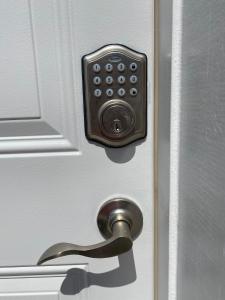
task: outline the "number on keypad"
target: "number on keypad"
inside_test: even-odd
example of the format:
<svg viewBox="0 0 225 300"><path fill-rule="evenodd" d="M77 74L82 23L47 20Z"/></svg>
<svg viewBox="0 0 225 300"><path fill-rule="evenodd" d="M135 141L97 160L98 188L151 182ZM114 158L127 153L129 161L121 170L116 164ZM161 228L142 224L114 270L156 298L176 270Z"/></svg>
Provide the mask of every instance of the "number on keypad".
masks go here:
<svg viewBox="0 0 225 300"><path fill-rule="evenodd" d="M134 97L135 96L136 96L138 92L136 88L131 88L130 91L130 95Z"/></svg>
<svg viewBox="0 0 225 300"><path fill-rule="evenodd" d="M93 79L93 83L96 85L100 85L101 83L101 78L99 76L95 76Z"/></svg>
<svg viewBox="0 0 225 300"><path fill-rule="evenodd" d="M105 80L106 84L111 85L113 82L113 77L111 76L107 76Z"/></svg>
<svg viewBox="0 0 225 300"><path fill-rule="evenodd" d="M123 97L124 96L126 92L124 88L120 88L118 91L118 95L121 97Z"/></svg>
<svg viewBox="0 0 225 300"><path fill-rule="evenodd" d="M100 96L101 98L102 91L99 89L95 89L94 93L95 97L99 98Z"/></svg>
<svg viewBox="0 0 225 300"><path fill-rule="evenodd" d="M100 72L101 68L99 64L94 64L93 67L93 71L97 73Z"/></svg>
<svg viewBox="0 0 225 300"><path fill-rule="evenodd" d="M111 72L113 69L113 65L109 63L107 65L106 63L105 69L107 72Z"/></svg>
<svg viewBox="0 0 225 300"><path fill-rule="evenodd" d="M107 96L109 97L113 96L113 90L111 89L107 89L106 92Z"/></svg>
<svg viewBox="0 0 225 300"><path fill-rule="evenodd" d="M133 84L137 83L138 80L136 75L132 75L131 77L130 75L130 82Z"/></svg>
<svg viewBox="0 0 225 300"><path fill-rule="evenodd" d="M123 72L125 70L125 66L124 63L119 63L117 66L117 68L119 72Z"/></svg>
<svg viewBox="0 0 225 300"><path fill-rule="evenodd" d="M132 71L136 71L137 69L137 64L134 62L133 61L130 65L130 70Z"/></svg>
<svg viewBox="0 0 225 300"><path fill-rule="evenodd" d="M121 76L118 77L118 83L120 84L124 84L126 79L125 78L125 77L121 75Z"/></svg>

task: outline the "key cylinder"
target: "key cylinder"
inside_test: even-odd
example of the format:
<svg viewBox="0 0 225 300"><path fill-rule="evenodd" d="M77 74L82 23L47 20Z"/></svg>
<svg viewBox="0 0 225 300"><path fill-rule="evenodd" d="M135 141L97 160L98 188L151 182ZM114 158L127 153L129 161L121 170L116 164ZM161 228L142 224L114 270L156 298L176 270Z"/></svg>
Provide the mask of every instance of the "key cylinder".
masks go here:
<svg viewBox="0 0 225 300"><path fill-rule="evenodd" d="M130 133L134 129L135 123L135 114L132 108L129 104L124 101L118 99L114 99L107 102L103 105L102 106L99 111L99 116L100 128L102 132L106 137L116 139L120 139L124 137Z"/></svg>

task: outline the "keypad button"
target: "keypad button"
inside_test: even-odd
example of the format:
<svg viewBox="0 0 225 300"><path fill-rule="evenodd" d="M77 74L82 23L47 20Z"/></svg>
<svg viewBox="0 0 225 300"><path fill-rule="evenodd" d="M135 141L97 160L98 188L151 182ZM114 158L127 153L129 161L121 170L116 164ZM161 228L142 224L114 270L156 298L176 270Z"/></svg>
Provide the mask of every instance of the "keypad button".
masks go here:
<svg viewBox="0 0 225 300"><path fill-rule="evenodd" d="M106 95L109 97L111 97L113 94L113 90L111 89L107 89L106 91Z"/></svg>
<svg viewBox="0 0 225 300"><path fill-rule="evenodd" d="M134 62L132 62L129 67L131 71L136 71L137 69L137 64Z"/></svg>
<svg viewBox="0 0 225 300"><path fill-rule="evenodd" d="M137 83L138 79L136 75L132 75L131 77L130 75L130 82L133 84Z"/></svg>
<svg viewBox="0 0 225 300"><path fill-rule="evenodd" d="M113 82L113 77L111 76L107 76L105 80L106 84L111 85Z"/></svg>
<svg viewBox="0 0 225 300"><path fill-rule="evenodd" d="M101 97L102 93L103 92L99 89L95 89L94 92L94 96L98 98Z"/></svg>
<svg viewBox="0 0 225 300"><path fill-rule="evenodd" d="M109 63L105 65L105 70L108 72L112 72L113 68L113 65Z"/></svg>
<svg viewBox="0 0 225 300"><path fill-rule="evenodd" d="M95 76L93 79L93 83L96 85L100 85L101 83L101 78L99 76Z"/></svg>
<svg viewBox="0 0 225 300"><path fill-rule="evenodd" d="M96 63L96 64L93 65L93 71L97 73L100 72L101 68L101 66L100 65Z"/></svg>
<svg viewBox="0 0 225 300"><path fill-rule="evenodd" d="M117 66L117 68L119 72L123 72L125 70L125 66L124 63L119 63Z"/></svg>
<svg viewBox="0 0 225 300"><path fill-rule="evenodd" d="M124 84L125 82L125 77L121 75L122 76L119 76L117 80L119 84Z"/></svg>
<svg viewBox="0 0 225 300"><path fill-rule="evenodd" d="M130 91L130 95L132 96L136 96L138 92L136 88L131 88Z"/></svg>
<svg viewBox="0 0 225 300"><path fill-rule="evenodd" d="M126 92L124 88L120 88L117 92L119 96L123 97L124 96Z"/></svg>

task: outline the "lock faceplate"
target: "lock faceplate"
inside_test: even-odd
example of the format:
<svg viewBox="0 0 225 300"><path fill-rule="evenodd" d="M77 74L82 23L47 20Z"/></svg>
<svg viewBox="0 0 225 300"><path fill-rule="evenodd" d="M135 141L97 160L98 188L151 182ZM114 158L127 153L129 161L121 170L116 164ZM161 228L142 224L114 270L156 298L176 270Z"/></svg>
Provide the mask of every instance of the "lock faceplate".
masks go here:
<svg viewBox="0 0 225 300"><path fill-rule="evenodd" d="M146 113L147 105L147 60L145 55L132 50L122 45L108 45L90 54L83 57L83 78L85 113L85 121L86 135L88 139L93 140L112 147L121 147L146 136L147 120Z"/></svg>

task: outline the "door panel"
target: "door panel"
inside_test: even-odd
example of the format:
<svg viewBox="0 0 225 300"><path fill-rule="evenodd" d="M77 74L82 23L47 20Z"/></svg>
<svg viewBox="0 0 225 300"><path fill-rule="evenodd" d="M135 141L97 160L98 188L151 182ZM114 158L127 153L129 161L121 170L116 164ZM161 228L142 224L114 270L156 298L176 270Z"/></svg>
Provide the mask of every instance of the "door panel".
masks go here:
<svg viewBox="0 0 225 300"><path fill-rule="evenodd" d="M1 88L0 95L1 99L0 108L0 120L5 119L40 118L40 110L36 82L35 59L33 49L34 49L30 14L30 8L27 1L0 1L0 18L1 54L0 59L1 69L0 76Z"/></svg>
<svg viewBox="0 0 225 300"><path fill-rule="evenodd" d="M105 201L117 197L126 197L136 202L143 212L144 224L140 237L135 241L133 251L120 256L106 259L91 259L78 256L71 256L54 260L51 264L88 264L90 271L93 275L88 290L93 300L108 298L113 296L119 299L152 299L153 295L153 163L153 48L153 2L146 0L104 1L72 0L10 1L0 0L2 9L9 10L12 16L25 11L25 15L19 17L26 26L26 37L29 41L30 67L35 77L30 76L26 81L35 85L34 94L29 96L33 100L19 100L28 108L35 112L35 103L39 103L40 116L32 116L29 111L29 118L15 109L16 115L10 115L8 120L0 120L0 167L2 174L0 183L1 191L0 230L1 249L0 254L0 266L24 266L35 265L43 252L54 243L65 242L87 245L104 240L97 228L96 219L100 207ZM83 94L82 83L81 60L83 56L107 44L114 43L123 44L147 55L148 63L148 105L147 112L148 120L147 137L120 149L115 149L87 141L84 128ZM8 26L1 29L6 34L14 29ZM19 84L14 77L10 78L12 85ZM15 96L15 101L28 96L24 94L21 98ZM13 10L14 3L21 9ZM4 104L7 100L1 97L0 102ZM8 285L8 278L3 286Z"/></svg>
<svg viewBox="0 0 225 300"><path fill-rule="evenodd" d="M80 75L80 68L75 68L78 74L73 74L73 66L80 63L80 57L76 50L72 51L72 36L70 24L69 1L6 1L2 0L1 2L4 25L1 30L4 38L1 57L4 62L1 82L5 87L1 92L1 107L0 136L1 144L0 153L12 153L72 151L78 151L78 124L83 121L78 119L80 114L76 111L77 96L74 89L75 80L73 76ZM24 64L29 69L30 73L23 71ZM11 17L17 24L11 23ZM77 62L73 61L73 57L77 57ZM28 93L32 87L32 93Z"/></svg>
<svg viewBox="0 0 225 300"><path fill-rule="evenodd" d="M0 269L0 299L17 300L25 299L26 300L50 300L81 299L88 299L88 294L86 289L88 284L87 277L87 265L64 265L60 266L36 267L5 268Z"/></svg>

